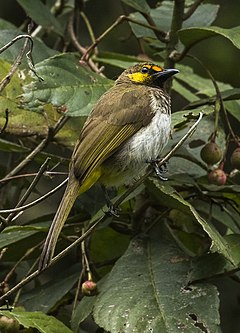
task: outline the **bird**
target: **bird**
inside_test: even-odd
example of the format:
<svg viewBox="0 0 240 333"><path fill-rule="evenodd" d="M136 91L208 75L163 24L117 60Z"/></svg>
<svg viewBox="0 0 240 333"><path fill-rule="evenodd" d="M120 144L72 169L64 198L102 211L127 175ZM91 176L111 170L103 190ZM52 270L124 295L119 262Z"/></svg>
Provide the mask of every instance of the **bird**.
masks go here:
<svg viewBox="0 0 240 333"><path fill-rule="evenodd" d="M170 136L171 128L171 98L164 88L165 81L180 71L174 68L165 69L160 66L150 62L145 62L134 65L123 71L110 89L103 94L94 106L81 130L70 161L68 182L61 201L47 235L39 261L39 270L46 268L51 262L59 235L77 197L86 191L97 181L105 187L119 186L132 183L134 178L142 176L150 163L158 159Z"/></svg>

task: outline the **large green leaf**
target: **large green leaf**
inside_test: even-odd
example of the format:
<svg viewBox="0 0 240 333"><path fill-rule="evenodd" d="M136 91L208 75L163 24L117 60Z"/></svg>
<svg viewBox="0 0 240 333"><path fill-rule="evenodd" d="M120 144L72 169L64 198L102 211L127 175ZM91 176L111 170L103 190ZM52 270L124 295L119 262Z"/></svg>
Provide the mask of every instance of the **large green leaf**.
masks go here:
<svg viewBox="0 0 240 333"><path fill-rule="evenodd" d="M73 116L86 116L91 110L93 106L99 98L106 90L112 86L113 82L94 73L87 68L79 64L79 60L74 54L60 54L37 64L36 69L38 73L44 80L44 82L40 82L35 80L32 84L25 86L24 100L28 108L35 109L46 103L51 103L55 106L65 106L67 110L66 114Z"/></svg>
<svg viewBox="0 0 240 333"><path fill-rule="evenodd" d="M217 15L219 7L218 5L208 4L204 4L199 6L193 15L182 23L184 28L202 26L209 26L215 19ZM173 5L174 5L172 1L162 1L159 7L150 10L150 15L158 28L165 31L169 31L171 26L173 10ZM147 38L145 37L157 38L152 30L136 24L130 23L134 33L138 38ZM147 24L149 23L146 20L141 14L136 12L131 14L131 17L138 21Z"/></svg>
<svg viewBox="0 0 240 333"><path fill-rule="evenodd" d="M58 320L54 317L45 315L44 313L40 312L28 312L22 311L16 308L12 311L4 311L0 310L0 315L5 316L14 320L25 328L34 328L41 333L72 333L72 331L60 321Z"/></svg>
<svg viewBox="0 0 240 333"><path fill-rule="evenodd" d="M61 272L53 279L40 286L37 286L32 290L21 295L19 302L27 311L41 311L45 313L50 312L48 311L69 292L73 286L78 280L81 269L81 267L77 264Z"/></svg>
<svg viewBox="0 0 240 333"><path fill-rule="evenodd" d="M41 61L45 59L58 53L57 51L51 49L44 44L39 38L35 37L34 39L33 37L33 45L32 56L34 63L40 62ZM14 62L14 61L19 54L19 50L23 45L25 39L24 38L19 40L12 45L6 50L2 53L0 54L0 58L5 60L11 63ZM16 29L9 29L1 30L0 47L2 47L9 42L14 38L24 33L20 31L21 30L14 28ZM26 57L24 57L22 62L21 67L28 68Z"/></svg>
<svg viewBox="0 0 240 333"><path fill-rule="evenodd" d="M211 37L220 36L227 38L233 45L240 49L240 26L235 27L228 29L215 26L210 26L212 27L196 27L184 29L179 30L179 35L180 39L185 46L189 48L190 47L199 42L203 40Z"/></svg>
<svg viewBox="0 0 240 333"><path fill-rule="evenodd" d="M29 17L38 24L44 27L44 29L52 29L57 33L62 36L64 35L64 28L53 15L48 7L39 0L33 0L35 1L27 0L17 0L18 2L23 8Z"/></svg>
<svg viewBox="0 0 240 333"><path fill-rule="evenodd" d="M165 205L170 208L174 208L184 212L189 215L196 220L196 222L200 224L205 232L206 232L211 239L212 243L211 247L212 251L216 251L224 255L224 257L228 260L233 264L237 266L239 262L236 257L231 246L221 235L212 224L208 223L204 218L200 216L196 209L188 202L182 198L180 194L175 191L171 186L167 185L162 185L158 180L152 179L147 181L147 185L150 192L158 199L161 204Z"/></svg>
<svg viewBox="0 0 240 333"><path fill-rule="evenodd" d="M157 232L154 238L137 239L133 240L126 252L117 263L101 288L94 305L93 314L96 323L107 331L114 333L131 333L129 332L154 333L176 333L184 329L184 333L190 333L199 332L199 324L207 332L220 332L219 327L219 318L218 311L219 303L217 290L214 286L201 284L202 285L187 286L188 274L191 268L191 259L187 256L174 244L160 236L162 234Z"/></svg>
<svg viewBox="0 0 240 333"><path fill-rule="evenodd" d="M150 10L150 9L149 5L148 5L146 0L122 0L122 2L123 2L129 6L132 7L138 11L148 14L149 14Z"/></svg>
<svg viewBox="0 0 240 333"><path fill-rule="evenodd" d="M135 64L140 62L144 62L144 60L137 58L139 57L134 56L117 53L111 52L100 52L95 58L96 60L101 62L105 64L107 64L118 67L124 69L125 69L128 67L135 65Z"/></svg>

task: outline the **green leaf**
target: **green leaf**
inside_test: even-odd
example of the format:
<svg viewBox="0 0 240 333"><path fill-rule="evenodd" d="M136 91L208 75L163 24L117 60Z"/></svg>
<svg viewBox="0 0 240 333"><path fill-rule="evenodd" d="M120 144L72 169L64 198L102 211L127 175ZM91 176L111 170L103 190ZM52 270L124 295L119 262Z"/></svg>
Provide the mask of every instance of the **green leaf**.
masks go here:
<svg viewBox="0 0 240 333"><path fill-rule="evenodd" d="M55 278L40 286L36 286L32 291L25 293L21 295L19 303L28 311L41 311L45 313L49 312L50 309L70 291L74 284L78 281L80 272L82 268L78 265L71 266L68 270L64 270L58 274Z"/></svg>
<svg viewBox="0 0 240 333"><path fill-rule="evenodd" d="M34 235L35 234L40 231L42 231L42 228L35 227L29 226L12 226L14 227L9 227L4 230L0 235L0 249L1 249L17 242L24 239Z"/></svg>
<svg viewBox="0 0 240 333"><path fill-rule="evenodd" d="M60 54L37 64L36 69L38 73L44 80L44 82L40 82L35 80L32 84L24 86L24 101L28 108L35 109L46 103L51 103L55 106L66 106L67 110L66 114L73 116L87 116L96 102L103 93L112 86L113 82L94 73L85 67L79 64L79 60L74 54Z"/></svg>
<svg viewBox="0 0 240 333"><path fill-rule="evenodd" d="M178 75L174 81L178 81L183 82L184 86L192 87L191 88L190 92L191 90L192 92L192 88L198 93L196 94L203 94L209 96L211 96L216 95L216 91L214 87L213 82L208 78L204 78L199 75L194 73L192 68L189 67L185 65L178 64L177 68L180 71ZM218 86L221 91L224 90L232 90L232 87L228 84L227 84L221 82L217 82ZM237 92L235 90L235 96Z"/></svg>
<svg viewBox="0 0 240 333"><path fill-rule="evenodd" d="M218 5L213 4L209 4L205 3L207 4L201 4L195 11L187 20L183 21L183 28L193 27L206 26L210 26L212 22L216 19L220 6Z"/></svg>
<svg viewBox="0 0 240 333"><path fill-rule="evenodd" d="M33 37L33 44L34 42L32 53L32 57L35 64L58 53L57 51L53 50L45 45L41 40L41 39L35 37L34 39ZM0 54L0 58L5 60L11 63L14 62L19 53L20 48L23 46L24 42L24 38L11 45L7 50ZM19 35L24 34L20 30L15 28L16 29L1 30L0 48L1 47L2 47L9 42L14 38ZM20 68L23 67L28 69L27 60L26 62L26 57L24 57Z"/></svg>
<svg viewBox="0 0 240 333"><path fill-rule="evenodd" d="M183 28L193 27L204 26L209 26L215 19L217 15L219 9L219 5L207 4L203 4L198 7L192 16L183 22ZM162 1L159 7L150 10L150 15L153 20L158 28L165 31L170 31L173 12L173 1ZM132 29L137 38L143 38L150 37L155 39L156 37L152 30L133 23L129 23ZM139 13L131 13L130 16L136 20L142 23L148 24L147 20Z"/></svg>
<svg viewBox="0 0 240 333"><path fill-rule="evenodd" d="M137 10L138 11L142 12L146 14L149 14L150 12L150 8L147 3L146 0L120 0L129 6Z"/></svg>
<svg viewBox="0 0 240 333"><path fill-rule="evenodd" d="M240 102L235 100L231 101L225 101L224 103L225 107L230 114L237 120L238 120L239 123L240 121L240 114L239 109L240 111Z"/></svg>
<svg viewBox="0 0 240 333"><path fill-rule="evenodd" d="M215 26L210 26L212 27L201 27L182 29L178 31L180 39L184 45L188 48L201 41L211 37L220 36L227 38L234 46L240 49L240 26L235 27L228 29Z"/></svg>
<svg viewBox="0 0 240 333"><path fill-rule="evenodd" d="M220 234L213 225L209 223L204 219L203 219L192 205L181 197L181 195L174 190L171 186L166 185L162 185L158 180L154 179L150 179L146 182L150 192L158 199L161 204L165 205L170 208L175 208L188 214L193 218L201 225L203 229L208 235L212 241L211 249L214 253L216 251L224 255L226 259L230 261L233 264L237 266L238 262L232 252L232 250L224 238Z"/></svg>
<svg viewBox="0 0 240 333"><path fill-rule="evenodd" d="M198 108L190 110L180 111L173 113L171 117L172 126L175 127L179 126L187 122L192 118L192 119L196 119L199 115L201 111L204 115L209 115L213 113L214 111L214 107L209 105L201 108Z"/></svg>
<svg viewBox="0 0 240 333"><path fill-rule="evenodd" d="M219 306L218 293L215 286L201 284L187 287L186 283L189 271L191 267L191 259L187 256L173 243L161 236L162 233L158 232L154 238L148 238L144 240L136 239L132 241L127 251L116 264L103 285L97 298L94 306L93 315L96 323L107 331L114 333L122 332L123 333L137 332L146 333L167 333L171 332L176 333L184 327L184 332L189 333L200 332L195 322L199 322L206 331L219 332L219 321L218 308Z"/></svg>
<svg viewBox="0 0 240 333"><path fill-rule="evenodd" d="M95 56L95 60L103 63L124 69L127 69L125 68L135 65L136 63L145 62L142 60L135 56L126 55L118 53L110 52L102 52Z"/></svg>
<svg viewBox="0 0 240 333"><path fill-rule="evenodd" d="M93 296L89 297L85 297L79 302L74 311L73 314L71 322L71 326L72 330L76 333L79 332L79 326L91 313L93 309L94 304L96 300L96 296ZM81 330L80 333L82 332Z"/></svg>
<svg viewBox="0 0 240 333"><path fill-rule="evenodd" d="M227 270L229 270L233 269L233 267L221 254L215 253L209 253L207 254L202 255L204 256L196 257L192 262L192 267L191 271L189 275L189 281L190 283L197 280L208 279L215 277L213 276L219 274L226 273Z"/></svg>
<svg viewBox="0 0 240 333"><path fill-rule="evenodd" d="M52 14L49 8L39 0L33 0L35 1L27 0L17 0L17 1L22 7L25 11L29 17L39 25L43 26L46 30L52 29L61 36L64 36L64 28Z"/></svg>
<svg viewBox="0 0 240 333"><path fill-rule="evenodd" d="M22 311L16 308L11 312L7 311L1 311L0 309L0 315L5 316L9 318L11 318L15 320L21 325L25 328L34 328L40 332L41 333L72 333L72 331L66 326L61 322L55 318L51 316L48 316L41 312L28 312Z"/></svg>

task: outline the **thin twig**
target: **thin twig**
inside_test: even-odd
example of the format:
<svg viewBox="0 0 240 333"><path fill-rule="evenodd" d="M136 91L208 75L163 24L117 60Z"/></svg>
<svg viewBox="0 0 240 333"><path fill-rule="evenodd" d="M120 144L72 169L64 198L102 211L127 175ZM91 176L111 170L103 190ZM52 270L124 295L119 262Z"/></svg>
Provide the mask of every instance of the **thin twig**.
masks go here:
<svg viewBox="0 0 240 333"><path fill-rule="evenodd" d="M109 218L109 214L102 212L103 215L98 218L85 232L85 233L70 245L54 257L48 266L44 267L41 271L37 270L30 275L25 278L20 282L3 295L0 297L0 301L5 299L31 281L39 275L49 267L53 265L63 257L70 251L86 239L95 229L98 225ZM192 135L202 118L203 114L201 112L198 119L191 127L188 131L177 144L173 147L169 153L164 156L159 165L164 164L174 153L187 139L188 137ZM146 178L154 172L150 169L146 174L146 175L142 177L125 192L121 196L115 203L114 206L115 208L119 206L129 195L133 191L140 185L141 185Z"/></svg>
<svg viewBox="0 0 240 333"><path fill-rule="evenodd" d="M20 199L15 208L18 208L23 205L23 204L27 199L36 185L40 179L42 175L45 171L47 167L50 160L50 158L47 158L43 164L41 166L37 174L28 188L21 199ZM13 212L9 214L10 215L6 218L6 222L1 224L0 227L0 232L4 231L5 226L6 228L16 215L17 212Z"/></svg>
<svg viewBox="0 0 240 333"><path fill-rule="evenodd" d="M167 41L167 33L165 31L153 29L153 31L155 34L158 40L164 43L168 42ZM151 16L148 14L142 12L142 14L145 18L149 24L150 26L155 27L157 28L155 23Z"/></svg>
<svg viewBox="0 0 240 333"><path fill-rule="evenodd" d="M12 77L21 63L25 53L28 47L30 48L26 54L26 56L28 65L31 71L37 76L39 80L43 80L37 73L34 66L32 58L33 41L31 36L27 34L24 34L17 36L14 38L0 49L0 54L10 47L11 46L17 41L21 39L26 39L23 46L20 51L17 57L12 65L10 70L8 74L4 77L0 83L0 92L3 92L2 91L10 81Z"/></svg>
<svg viewBox="0 0 240 333"><path fill-rule="evenodd" d="M224 104L223 100L222 95L217 82L210 71L209 70L200 59L192 55L189 55L187 56L195 60L204 70L207 74L211 80L214 86L216 93L215 112L215 137L216 135L219 119L219 112L222 111L225 117L226 123L230 134L235 141L237 143L238 143L238 139L233 130L230 122L228 118L228 115L226 110ZM219 106L218 108L218 101L220 105Z"/></svg>
<svg viewBox="0 0 240 333"><path fill-rule="evenodd" d="M68 180L68 178L67 178L52 190L51 190L44 195L37 199L23 206L17 208L2 210L0 210L0 214L11 213L13 213L23 211L30 208L43 201L50 196L56 192L66 184Z"/></svg>
<svg viewBox="0 0 240 333"><path fill-rule="evenodd" d="M82 46L79 42L75 34L74 27L74 12L70 15L68 25L68 30L71 40L73 44L80 53L82 55L86 54L87 50L87 49ZM89 58L88 64L91 69L95 72L104 77L100 70L94 62L90 59Z"/></svg>
<svg viewBox="0 0 240 333"><path fill-rule="evenodd" d="M12 294L17 291L25 285L31 281L39 275L49 267L53 265L57 262L63 257L70 251L88 237L98 225L108 217L107 215L103 213L104 215L99 218L81 237L74 242L53 258L49 265L42 269L41 271L37 270L25 278L20 282L0 297L0 301L1 301L7 298Z"/></svg>
<svg viewBox="0 0 240 333"><path fill-rule="evenodd" d="M138 21L128 16L122 15L118 17L113 24L104 31L86 51L83 55L80 61L83 62L88 61L89 58L94 48L101 42L103 38L105 38L108 33L109 33L116 27L123 22L126 21L136 24L160 33L163 31L159 29L154 25L149 25Z"/></svg>
<svg viewBox="0 0 240 333"><path fill-rule="evenodd" d="M48 144L57 133L64 125L69 118L70 117L62 116L55 125L52 129L49 128L48 136L42 140L36 148L23 160L0 181L0 182L5 184L6 183L14 176L22 170L28 164L34 159L36 155L42 151Z"/></svg>
<svg viewBox="0 0 240 333"><path fill-rule="evenodd" d="M54 176L64 175L65 176L69 174L66 172L62 172L58 171L60 172L55 171L57 172L51 171L46 171L42 174L45 176L52 178ZM17 175L10 177L8 177L9 182L11 180L23 178L32 177L37 175L36 171L35 173L30 173ZM0 179L0 183L5 181L3 180L5 179L1 180Z"/></svg>

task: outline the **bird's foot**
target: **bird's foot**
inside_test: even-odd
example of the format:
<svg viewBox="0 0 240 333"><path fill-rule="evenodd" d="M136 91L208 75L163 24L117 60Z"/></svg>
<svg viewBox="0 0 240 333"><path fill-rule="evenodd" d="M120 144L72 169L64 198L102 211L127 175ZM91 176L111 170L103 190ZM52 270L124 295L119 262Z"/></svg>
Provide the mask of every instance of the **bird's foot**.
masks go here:
<svg viewBox="0 0 240 333"><path fill-rule="evenodd" d="M169 180L168 179L168 178L164 176L168 171L167 164L165 161L160 167L159 164L160 160L156 159L152 159L152 160L146 162L150 163L150 164L153 168L156 174L160 179L160 180L165 181Z"/></svg>
<svg viewBox="0 0 240 333"><path fill-rule="evenodd" d="M108 210L104 213L110 216L117 217L118 219L119 215L119 209L113 206L115 205L111 202L108 202L107 204Z"/></svg>

